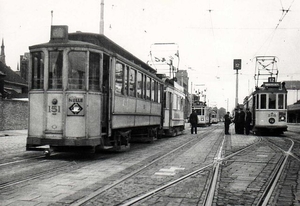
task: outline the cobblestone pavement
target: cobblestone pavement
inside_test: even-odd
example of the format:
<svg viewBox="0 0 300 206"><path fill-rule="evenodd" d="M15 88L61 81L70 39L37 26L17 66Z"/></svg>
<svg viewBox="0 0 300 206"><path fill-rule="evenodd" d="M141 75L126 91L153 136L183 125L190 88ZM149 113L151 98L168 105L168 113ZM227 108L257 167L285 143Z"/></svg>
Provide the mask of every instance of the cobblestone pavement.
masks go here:
<svg viewBox="0 0 300 206"><path fill-rule="evenodd" d="M186 134L173 138L162 139L152 144L146 144L142 147L128 152L113 155L108 158L93 160L93 163L80 168L70 168L69 172L54 174L46 179L34 180L0 192L1 205L69 205L77 199L88 195L109 183L114 181L125 174L145 163L159 156L161 150L171 150L174 146L183 142L182 139L188 140L200 136L208 128L199 128L198 136L189 134L189 128L186 128ZM250 200L253 196L250 191L256 191L256 186L265 180L269 174L265 172L258 174L253 174L261 168L262 168L264 163L259 163L259 160L264 161L269 158L267 161L273 161L277 154L266 155L269 149L264 147L260 147L261 152L265 152L265 155L257 156L255 160L248 156L249 163L242 163L229 161L222 166L223 182L218 188L220 193L218 194L217 205L243 205L242 202L238 202L238 195L243 189L247 188L248 192L242 194L247 200L247 196ZM173 205L195 205L201 203L199 194L187 189L204 184L206 183L197 180L208 178L209 173L202 173L197 175L183 184L178 184L178 187L167 189L164 193L154 197L142 205L154 204L152 205L168 205L167 202L172 200ZM5 158L7 154L12 155L15 153L25 154L26 134L26 130L0 132L0 152L1 158ZM226 150L237 150L258 140L256 136L248 135L235 135L231 126L231 135L226 136L227 139ZM188 152L180 157L182 164L177 167L185 167L196 159L196 153L201 156L201 153L191 148L189 154ZM287 186L293 184L292 182L299 181L299 175L294 179L290 179L286 182ZM253 181L254 176L245 175L248 171L252 171L253 175L260 175L261 179L256 179ZM232 196L223 195L227 190L231 191ZM298 186L294 185L293 188L299 192ZM245 205L252 205L248 202L244 201ZM215 127L223 128L223 125L219 125ZM300 169L295 165L295 170ZM294 201L294 205L300 205ZM290 164L297 164L292 161ZM234 170L234 168L239 168L239 170ZM294 171L285 171L292 173ZM253 153L255 157L255 151Z"/></svg>

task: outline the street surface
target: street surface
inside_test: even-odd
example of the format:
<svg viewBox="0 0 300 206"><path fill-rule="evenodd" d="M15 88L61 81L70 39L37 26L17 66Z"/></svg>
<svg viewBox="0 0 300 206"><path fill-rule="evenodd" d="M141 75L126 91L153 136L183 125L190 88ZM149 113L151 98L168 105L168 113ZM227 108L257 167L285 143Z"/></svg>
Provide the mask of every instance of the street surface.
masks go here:
<svg viewBox="0 0 300 206"><path fill-rule="evenodd" d="M188 127L184 134L176 137L159 139L153 143L134 143L128 152L89 154L53 153L50 158L45 158L42 152L25 152L26 136L26 130L0 132L0 193L1 205L160 205L260 205L267 199L269 205L300 205L300 141L299 137L300 125L291 125L288 132L281 136L268 136L236 135L231 125L231 135L224 135L223 122L209 127L199 127L197 135L191 135Z"/></svg>

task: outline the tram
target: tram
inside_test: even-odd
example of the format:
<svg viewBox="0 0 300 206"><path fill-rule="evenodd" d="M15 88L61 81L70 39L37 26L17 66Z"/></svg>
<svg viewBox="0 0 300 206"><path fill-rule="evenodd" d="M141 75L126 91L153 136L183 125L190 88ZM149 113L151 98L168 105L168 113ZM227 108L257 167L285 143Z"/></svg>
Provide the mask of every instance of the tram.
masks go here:
<svg viewBox="0 0 300 206"><path fill-rule="evenodd" d="M163 99L164 81L157 76L154 69L103 35L84 32L68 33L68 26L51 26L51 40L47 43L29 46L30 53L29 70L29 124L26 150L37 150L40 146L49 145L51 149L62 151L71 151L105 149L123 150L130 147L130 141L133 137L146 139L153 142L158 136L158 131L162 126L163 114ZM173 119L182 118L175 113ZM172 124L177 125L177 120ZM180 93L178 99L182 97Z"/></svg>
<svg viewBox="0 0 300 206"><path fill-rule="evenodd" d="M165 80L164 89L163 114L163 134L166 136L177 136L177 135L182 133L185 128L184 110L185 96L184 90L182 86L181 86L172 79L171 80L167 79Z"/></svg>
<svg viewBox="0 0 300 206"><path fill-rule="evenodd" d="M219 122L218 119L218 114L217 110L213 109L212 111L211 109L211 123L213 124L217 124Z"/></svg>
<svg viewBox="0 0 300 206"><path fill-rule="evenodd" d="M210 126L211 124L211 113L210 108L205 104L207 103L202 101L196 100L195 100L193 104L193 105L192 109L196 111L198 118L198 126Z"/></svg>
<svg viewBox="0 0 300 206"><path fill-rule="evenodd" d="M261 134L272 133L281 134L285 131L287 131L287 90L284 82L277 82L277 76L278 72L276 70L275 74L277 75L268 77L266 81L260 86L256 86L255 91L248 96L244 98L244 109L249 108L252 114L252 121L250 125L252 130L255 134ZM267 65L274 65L277 61L275 57L257 57L257 60L260 65L266 64ZM267 72L272 74L272 69ZM261 76L261 71L257 73ZM263 69L266 69L266 66L263 66Z"/></svg>

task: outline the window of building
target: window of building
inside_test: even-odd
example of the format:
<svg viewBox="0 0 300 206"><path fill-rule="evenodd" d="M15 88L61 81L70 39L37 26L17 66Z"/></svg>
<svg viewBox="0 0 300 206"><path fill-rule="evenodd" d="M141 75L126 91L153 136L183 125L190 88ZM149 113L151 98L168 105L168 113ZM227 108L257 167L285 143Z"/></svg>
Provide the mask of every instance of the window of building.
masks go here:
<svg viewBox="0 0 300 206"><path fill-rule="evenodd" d="M99 82L100 76L100 61L101 57L99 53L95 53L91 52L89 56L89 89L95 91L99 91L100 89L100 84L99 86L100 80Z"/></svg>
<svg viewBox="0 0 300 206"><path fill-rule="evenodd" d="M62 79L63 61L63 51L52 51L50 52L49 71L49 89L62 89Z"/></svg>
<svg viewBox="0 0 300 206"><path fill-rule="evenodd" d="M32 89L43 89L44 79L44 53L42 52L35 52L31 54L32 60Z"/></svg>
<svg viewBox="0 0 300 206"><path fill-rule="evenodd" d="M123 84L124 82L124 65L118 62L116 63L115 76L115 93L118 94L123 94L124 92Z"/></svg>

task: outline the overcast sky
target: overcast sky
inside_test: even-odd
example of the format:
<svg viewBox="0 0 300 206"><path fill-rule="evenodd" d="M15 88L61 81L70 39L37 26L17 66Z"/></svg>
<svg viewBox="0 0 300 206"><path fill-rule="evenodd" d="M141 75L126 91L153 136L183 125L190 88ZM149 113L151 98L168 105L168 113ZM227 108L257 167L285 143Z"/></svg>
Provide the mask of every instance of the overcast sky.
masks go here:
<svg viewBox="0 0 300 206"><path fill-rule="evenodd" d="M150 54L154 43L174 43L178 49L180 57L179 69L188 70L194 89L207 89L207 100L210 105L227 108L227 100L230 109L235 105L236 77L233 67L233 59L242 59L242 68L239 73L239 100L241 104L244 98L254 88L255 56L278 56L279 80L300 80L300 1L294 0L147 0L105 0L104 19L105 24L104 31L105 35L145 62L151 61ZM0 0L0 38L4 40L7 65L16 70L20 55L28 51L29 46L49 41L51 18L54 25L69 25L69 32L79 31L99 33L100 11L101 0L30 0L26 1L12 0ZM50 17L53 10L53 18Z"/></svg>

